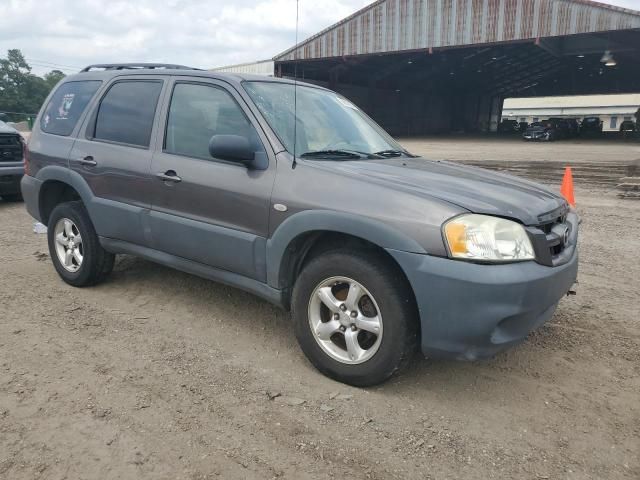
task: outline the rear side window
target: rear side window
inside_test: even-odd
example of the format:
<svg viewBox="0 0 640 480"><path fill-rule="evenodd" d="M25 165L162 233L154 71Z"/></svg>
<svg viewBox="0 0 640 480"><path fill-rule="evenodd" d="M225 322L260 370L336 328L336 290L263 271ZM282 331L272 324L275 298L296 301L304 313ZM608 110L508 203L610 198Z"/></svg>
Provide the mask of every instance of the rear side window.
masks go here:
<svg viewBox="0 0 640 480"><path fill-rule="evenodd" d="M145 147L149 146L151 133L158 100L162 87L162 81L122 81L114 84L102 99L97 114L93 138L106 141Z"/></svg>
<svg viewBox="0 0 640 480"><path fill-rule="evenodd" d="M69 136L72 132L90 100L94 95L102 81L75 81L62 84L53 95L42 116L40 124L41 130L47 133L64 136Z"/></svg>

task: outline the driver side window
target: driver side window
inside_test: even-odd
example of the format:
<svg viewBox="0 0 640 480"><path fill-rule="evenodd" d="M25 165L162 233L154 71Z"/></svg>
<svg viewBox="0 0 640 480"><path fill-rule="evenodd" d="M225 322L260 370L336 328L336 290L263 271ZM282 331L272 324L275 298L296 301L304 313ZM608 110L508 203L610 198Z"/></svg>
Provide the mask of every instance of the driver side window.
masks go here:
<svg viewBox="0 0 640 480"><path fill-rule="evenodd" d="M206 159L211 159L209 151L209 142L214 135L239 135L247 138L255 151L262 151L263 147L253 125L248 120L239 106L229 93L218 87L198 84L178 83L174 88L168 115L165 139L164 151L168 153Z"/></svg>

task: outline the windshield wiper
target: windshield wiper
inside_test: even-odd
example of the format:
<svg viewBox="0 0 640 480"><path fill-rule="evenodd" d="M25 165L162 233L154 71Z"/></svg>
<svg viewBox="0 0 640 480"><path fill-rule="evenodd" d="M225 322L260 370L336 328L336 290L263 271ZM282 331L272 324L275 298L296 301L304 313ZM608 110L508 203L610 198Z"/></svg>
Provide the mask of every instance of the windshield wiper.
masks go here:
<svg viewBox="0 0 640 480"><path fill-rule="evenodd" d="M406 152L401 150L387 149L389 150L378 151L380 152L375 152L374 155L378 155L384 157L398 157L404 155L406 155L411 156Z"/></svg>
<svg viewBox="0 0 640 480"><path fill-rule="evenodd" d="M301 158L308 157L306 158L321 157L338 157L346 159L360 159L367 156L368 154L363 153L355 151L339 149L335 149L333 150L325 150L311 151L304 153L300 156Z"/></svg>

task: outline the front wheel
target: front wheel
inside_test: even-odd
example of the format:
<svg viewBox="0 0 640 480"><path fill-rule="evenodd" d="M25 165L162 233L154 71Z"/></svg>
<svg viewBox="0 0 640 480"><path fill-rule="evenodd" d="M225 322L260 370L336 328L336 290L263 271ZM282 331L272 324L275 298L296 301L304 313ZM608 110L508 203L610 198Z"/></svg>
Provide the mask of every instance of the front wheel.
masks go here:
<svg viewBox="0 0 640 480"><path fill-rule="evenodd" d="M292 298L292 312L296 336L305 355L317 369L326 375L341 382L360 387L375 385L383 382L406 366L417 349L418 337L418 317L412 291L402 271L388 259L380 255L364 253L356 250L340 250L323 254L311 260L303 269L295 285Z"/></svg>

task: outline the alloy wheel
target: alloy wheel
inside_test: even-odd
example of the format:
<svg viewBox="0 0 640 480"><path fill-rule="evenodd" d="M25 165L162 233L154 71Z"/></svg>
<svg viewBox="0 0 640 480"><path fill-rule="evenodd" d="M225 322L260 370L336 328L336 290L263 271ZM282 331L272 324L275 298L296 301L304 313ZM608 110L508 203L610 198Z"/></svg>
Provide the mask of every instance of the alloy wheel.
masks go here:
<svg viewBox="0 0 640 480"><path fill-rule="evenodd" d="M318 284L314 290L309 301L308 312L309 324L313 336L323 351L333 359L346 364L358 364L363 363L372 358L380 347L383 333L383 323L379 308L373 296L363 285L352 279L345 277L331 277Z"/></svg>
<svg viewBox="0 0 640 480"><path fill-rule="evenodd" d="M73 221L67 218L60 218L56 224L54 229L55 249L58 259L63 268L71 273L75 273L81 268L83 260L84 254L82 239L79 229Z"/></svg>

